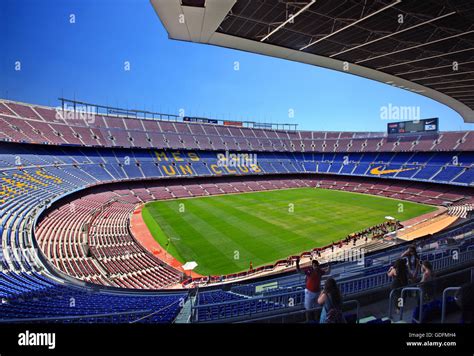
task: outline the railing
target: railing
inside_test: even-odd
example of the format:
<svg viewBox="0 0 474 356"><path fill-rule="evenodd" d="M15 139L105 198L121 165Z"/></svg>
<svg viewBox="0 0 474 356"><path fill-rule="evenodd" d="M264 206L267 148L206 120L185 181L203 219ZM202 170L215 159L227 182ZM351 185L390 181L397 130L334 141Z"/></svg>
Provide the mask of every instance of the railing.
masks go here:
<svg viewBox="0 0 474 356"><path fill-rule="evenodd" d="M191 321L196 323L203 322L219 322L220 320L239 319L246 319L240 321L243 322L250 320L254 321L262 321L283 316L273 313L279 310L286 310L284 316L292 315L302 313L307 311L302 309L304 302L304 289L280 293L268 296L259 296L245 299L233 300L211 304L193 305L191 309ZM348 300L342 304L346 305L356 304L357 321L359 318L359 313L360 305L357 300ZM200 313L209 313L212 317L200 320ZM269 315L255 318L255 315L269 313ZM316 307L315 312L323 307ZM296 311L293 309L301 309Z"/></svg>
<svg viewBox="0 0 474 356"><path fill-rule="evenodd" d="M419 311L418 319L413 318L414 322L421 323L423 319L423 305L425 294L423 285L414 285L406 287L395 289L390 292L389 299L389 304L388 317L392 320L394 302L393 298L396 293L400 292L400 296L398 297L402 299L402 304L400 308L400 316L399 320L403 320L403 312L406 302L405 293L409 291L414 291L418 293L418 297L419 299L418 303ZM460 289L460 287L448 287L443 290L442 299L441 323L444 323L445 319L446 309L446 302L447 294L452 291L456 291ZM467 269L456 271L432 280L428 282L434 289L434 283L439 283L449 278L451 278L457 275L465 274L467 273ZM472 266L469 270L470 276L469 278L471 282L474 281L474 269Z"/></svg>
<svg viewBox="0 0 474 356"><path fill-rule="evenodd" d="M400 257L402 251L406 250L406 243L399 246L395 246L391 248L390 252L385 251L383 252L376 252L370 256L366 257L366 261L371 261L373 264L369 267L375 267L390 264ZM473 234L474 226L474 220L470 223L464 224L461 226L456 227L450 230L451 231L442 232L433 237L424 240L421 242L425 245L428 245L433 242L456 234L456 236L467 238ZM348 268L353 268L353 263L348 266L343 266L343 270L345 273ZM429 249L425 251L424 250L423 254L429 254L435 251L431 249ZM470 246L467 250L474 249L474 246ZM452 247L449 249L453 249Z"/></svg>
<svg viewBox="0 0 474 356"><path fill-rule="evenodd" d="M449 293L454 291L455 292L459 291L462 287L448 287L443 290L442 299L442 304L441 319L441 323L445 323L446 317L446 311L447 297ZM474 282L474 268L470 268L470 283Z"/></svg>
<svg viewBox="0 0 474 356"><path fill-rule="evenodd" d="M365 276L354 279L351 279L347 281L343 281L339 282L339 286L341 290L342 294L347 295L360 293L361 291L365 291L378 288L389 285L391 282L390 276L389 278L386 271L380 273L368 276Z"/></svg>
<svg viewBox="0 0 474 356"><path fill-rule="evenodd" d="M416 292L418 293L419 303L419 314L418 319L413 319L415 322L420 323L422 322L423 314L423 295L424 297L423 289L420 287L406 287L401 290L401 294L400 298L403 300L402 305L400 309L400 320L403 320L403 314L405 307L405 293L411 291Z"/></svg>
<svg viewBox="0 0 474 356"><path fill-rule="evenodd" d="M260 296L242 299L232 300L217 303L207 304L199 304L199 298L193 307L191 313L193 322L203 322L202 313L207 313L211 315L211 318L204 320L213 322L221 320L236 319L246 317L247 319L257 314L270 313L278 310L296 307L303 305L304 297L304 289L294 291L278 293L268 296Z"/></svg>
<svg viewBox="0 0 474 356"><path fill-rule="evenodd" d="M305 276L301 273L297 273L284 277L280 277L277 281L261 282L262 283L257 285L247 284L234 284L231 289L231 291L237 293L242 294L249 297L266 295L264 293L271 293L277 290L281 290L284 288L296 288L304 286ZM259 286L260 290L258 293L255 289ZM246 288L245 292L242 292L240 288Z"/></svg>
<svg viewBox="0 0 474 356"><path fill-rule="evenodd" d="M150 111L115 107L90 103L64 98L57 98L61 103L61 107L62 111L83 112L98 115L102 115L111 117L126 118L146 119L181 122L191 122L212 124L228 126L236 125L239 127L276 130L293 131L297 130L298 124L288 123L260 123L253 121L224 120L220 119L213 119L197 117L186 117L183 115L167 114Z"/></svg>
<svg viewBox="0 0 474 356"><path fill-rule="evenodd" d="M142 316L147 314L151 312L151 310L138 310L140 311L126 312L122 312L99 314L88 314L76 316L56 316L52 317L32 318L24 318L6 319L0 320L0 324L3 323L34 323L38 322L42 323L47 322L75 321L81 322L85 319L105 319L111 321L115 318L119 318L123 322L129 322L137 316Z"/></svg>
<svg viewBox="0 0 474 356"><path fill-rule="evenodd" d="M344 295L356 294L357 293L390 285L391 281L386 272L383 272L369 276L366 276L339 282L340 288ZM474 250L469 250L458 254L456 258L452 254L441 258L440 259L431 261L434 271L440 272L461 264L474 260Z"/></svg>
<svg viewBox="0 0 474 356"><path fill-rule="evenodd" d="M456 291L456 292L462 288L458 287L448 287L443 290L442 301L441 321L442 324L445 323L446 315L446 301L447 295L449 292Z"/></svg>
<svg viewBox="0 0 474 356"><path fill-rule="evenodd" d="M184 303L186 299L185 297L181 297L170 304L155 311L151 309L147 309L129 312L120 312L96 314L90 314L67 316L56 316L37 318L17 318L0 320L0 323L25 323L48 322L57 322L66 321L71 322L76 321L80 322L84 320L105 319L105 321L112 322L118 318L120 323L129 323L131 324L141 322L158 314L174 306L179 303Z"/></svg>
<svg viewBox="0 0 474 356"><path fill-rule="evenodd" d="M179 298L179 299L172 303L158 310L148 314L135 320L128 322L131 323L136 323L141 321L152 317L158 314L163 311L168 309L173 306L179 302L179 303L184 305L185 298Z"/></svg>
<svg viewBox="0 0 474 356"><path fill-rule="evenodd" d="M233 319L245 317L250 317L268 312L285 309L290 312L291 308L302 304L304 299L304 291L302 287L300 290L287 291L270 295L261 295L243 299L226 301L217 303L198 305L198 299L192 307L192 321L197 322L201 322L198 314L206 312L211 315L211 319L204 321L213 321L227 319ZM383 287L387 287L391 284L391 279L385 271L377 274L339 282L339 286L344 296L348 296ZM465 262L474 260L474 251L466 251L459 254L457 259L453 259L451 255L440 258L438 261L436 272L440 272L461 264ZM390 293L389 317L392 318L393 310L393 305L392 301L395 290ZM405 287L406 290L420 290L417 286ZM420 308L420 321L422 314L422 305ZM423 292L419 291L422 302ZM407 293L402 291L402 298ZM459 271L452 274L461 272Z"/></svg>
<svg viewBox="0 0 474 356"><path fill-rule="evenodd" d="M311 313L322 310L323 306L319 306L308 310L304 309L287 313L283 315L271 315L250 320L253 322L262 322L268 320L279 318L286 318L302 314ZM344 302L343 301L343 310L345 309L346 312L354 309L354 307L348 309L344 307L350 305L355 305L356 313L356 323L359 323L360 307L360 303L356 300L349 300ZM249 321L239 321L238 323L245 323Z"/></svg>

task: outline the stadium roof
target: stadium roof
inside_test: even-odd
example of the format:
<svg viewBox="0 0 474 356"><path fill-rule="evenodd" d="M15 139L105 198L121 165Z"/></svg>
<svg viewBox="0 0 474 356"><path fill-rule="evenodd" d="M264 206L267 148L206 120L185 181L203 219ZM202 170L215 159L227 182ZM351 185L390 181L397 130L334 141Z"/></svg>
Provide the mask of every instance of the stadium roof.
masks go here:
<svg viewBox="0 0 474 356"><path fill-rule="evenodd" d="M296 0L150 0L171 38L181 40L210 44L273 56L346 72L375 80L423 95L445 104L459 113L466 122L474 122L474 2L470 0L425 0L421 1L403 0Z"/></svg>

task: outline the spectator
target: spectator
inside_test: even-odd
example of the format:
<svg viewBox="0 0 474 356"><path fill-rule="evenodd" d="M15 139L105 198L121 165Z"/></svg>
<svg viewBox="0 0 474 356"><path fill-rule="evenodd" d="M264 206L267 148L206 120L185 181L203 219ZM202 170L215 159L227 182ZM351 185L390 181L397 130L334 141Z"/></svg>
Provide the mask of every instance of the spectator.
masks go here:
<svg viewBox="0 0 474 356"><path fill-rule="evenodd" d="M407 265L403 259L397 259L389 270L387 275L392 278L391 290L396 290L394 291L397 312L401 311L400 310L400 299L401 289L408 284L408 278Z"/></svg>
<svg viewBox="0 0 474 356"><path fill-rule="evenodd" d="M421 263L421 267L422 277L420 283L420 287L422 288L423 294L425 300L431 300L433 295L433 277L434 279L432 264L428 261L426 260Z"/></svg>
<svg viewBox="0 0 474 356"><path fill-rule="evenodd" d="M320 317L320 324L333 323L345 323L345 321L342 310L342 298L338 287L335 280L332 278L328 278L325 283L324 289L318 298L318 304L323 306Z"/></svg>
<svg viewBox="0 0 474 356"><path fill-rule="evenodd" d="M421 265L422 277L420 283L425 283L430 281L433 279L433 275L432 264L427 260L426 260L421 263Z"/></svg>
<svg viewBox="0 0 474 356"><path fill-rule="evenodd" d="M471 282L462 286L458 291L455 296L456 302L461 309L462 315L462 323L474 323L474 282Z"/></svg>
<svg viewBox="0 0 474 356"><path fill-rule="evenodd" d="M410 283L414 283L418 282L418 278L420 271L420 260L416 250L416 246L412 245L402 254L401 258L405 257L407 258L408 270L408 282Z"/></svg>
<svg viewBox="0 0 474 356"><path fill-rule="evenodd" d="M316 306L316 301L319 295L321 286L321 278L324 273L329 273L329 269L321 269L318 260L312 260L311 267L304 269L300 269L300 260L299 256L296 260L296 268L299 273L305 274L305 293L304 306L307 311L314 309ZM309 321L310 313L306 313L306 320Z"/></svg>

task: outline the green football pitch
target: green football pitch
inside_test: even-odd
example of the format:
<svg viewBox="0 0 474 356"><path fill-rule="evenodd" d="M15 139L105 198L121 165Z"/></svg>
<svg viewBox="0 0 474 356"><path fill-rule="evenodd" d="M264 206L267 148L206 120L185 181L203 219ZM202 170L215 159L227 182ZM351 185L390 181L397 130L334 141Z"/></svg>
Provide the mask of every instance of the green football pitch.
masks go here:
<svg viewBox="0 0 474 356"><path fill-rule="evenodd" d="M159 201L148 203L142 211L144 220L155 239L172 255L181 262L195 261L199 264L195 271L203 275L213 275L234 273L248 269L251 261L255 268L310 249L327 245L345 238L349 234L383 222L388 214L402 221L436 210L430 206L375 196L339 191L310 188L302 188L259 192Z"/></svg>

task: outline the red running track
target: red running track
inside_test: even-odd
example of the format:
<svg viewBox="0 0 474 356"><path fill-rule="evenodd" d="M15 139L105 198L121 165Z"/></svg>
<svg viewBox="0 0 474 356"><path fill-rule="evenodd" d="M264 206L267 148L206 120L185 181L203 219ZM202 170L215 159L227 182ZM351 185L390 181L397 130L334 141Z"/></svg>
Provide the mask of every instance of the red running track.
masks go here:
<svg viewBox="0 0 474 356"><path fill-rule="evenodd" d="M178 270L188 274L189 271L184 271L182 267L182 263L180 262L171 255L167 253L165 249L155 240L145 223L142 217L142 206L138 206L134 211L130 220L130 229L135 239L146 249L156 257ZM191 272L193 277L203 277L203 276L195 272Z"/></svg>

